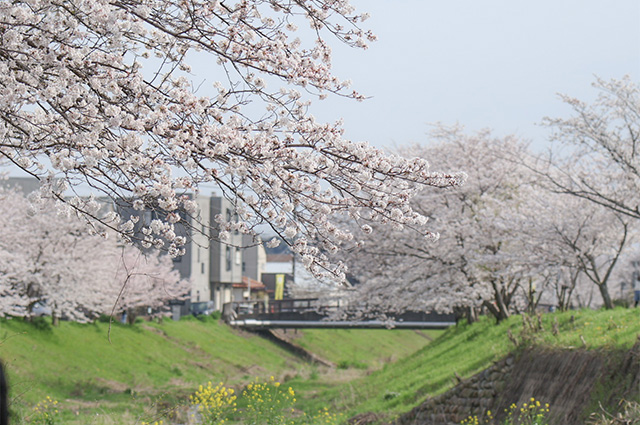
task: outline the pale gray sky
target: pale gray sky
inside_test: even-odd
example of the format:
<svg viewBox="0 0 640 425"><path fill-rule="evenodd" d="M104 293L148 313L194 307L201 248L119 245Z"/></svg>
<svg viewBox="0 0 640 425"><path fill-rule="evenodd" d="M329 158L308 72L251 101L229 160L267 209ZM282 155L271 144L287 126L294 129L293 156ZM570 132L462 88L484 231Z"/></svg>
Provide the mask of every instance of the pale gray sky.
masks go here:
<svg viewBox="0 0 640 425"><path fill-rule="evenodd" d="M334 71L339 77L352 79L355 89L372 98L362 103L336 98L314 103L313 112L320 119L332 121L339 116L344 117L347 138L366 141L380 147L427 140L428 123L439 121L449 124L459 122L471 130L490 127L498 134L513 133L533 141L535 146L545 146L547 130L536 125L545 116L567 115L568 111L557 98L559 92L590 100L596 93L590 86L596 75L606 79L630 75L636 82L640 77L640 0L540 0L533 2L506 0L456 0L444 1L422 0L351 0L356 9L369 12L372 16L363 26L375 32L380 39L363 52L334 44Z"/></svg>

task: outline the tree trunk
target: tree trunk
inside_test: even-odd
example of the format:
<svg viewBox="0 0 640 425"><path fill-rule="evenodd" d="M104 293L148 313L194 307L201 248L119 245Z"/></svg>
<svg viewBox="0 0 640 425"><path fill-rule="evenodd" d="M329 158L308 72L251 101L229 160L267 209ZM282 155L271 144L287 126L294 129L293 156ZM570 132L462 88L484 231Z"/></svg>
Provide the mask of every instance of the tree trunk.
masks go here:
<svg viewBox="0 0 640 425"><path fill-rule="evenodd" d="M495 306L490 303L485 304L496 318L498 322L499 322L509 317L508 307L506 303L503 295L502 288L492 279L491 283L494 293L494 298ZM496 314L493 312L489 306L490 306L497 310Z"/></svg>
<svg viewBox="0 0 640 425"><path fill-rule="evenodd" d="M532 278L529 278L527 287L525 291L525 296L527 300L527 305L526 309L527 313L531 315L535 314L540 297L538 293L535 285Z"/></svg>
<svg viewBox="0 0 640 425"><path fill-rule="evenodd" d="M465 307L459 307L455 309L456 323L459 323L459 321L466 320L468 324L472 324L478 320L478 312L476 307L470 306Z"/></svg>
<svg viewBox="0 0 640 425"><path fill-rule="evenodd" d="M603 299L604 305L606 309L613 309L614 307L613 303L610 296L607 285L605 284L599 284L598 287L600 291L601 295Z"/></svg>
<svg viewBox="0 0 640 425"><path fill-rule="evenodd" d="M506 311L500 309L490 302L486 300L484 301L483 302L483 306L487 308L487 309L494 317L498 323L505 319L509 317L507 312L507 314L503 313Z"/></svg>
<svg viewBox="0 0 640 425"><path fill-rule="evenodd" d="M51 315L52 322L52 326L57 327L59 326L59 323L60 319L58 315L52 312L52 317Z"/></svg>
<svg viewBox="0 0 640 425"><path fill-rule="evenodd" d="M477 321L478 319L478 313L476 307L472 306L468 306L466 310L466 317L469 324L471 324Z"/></svg>

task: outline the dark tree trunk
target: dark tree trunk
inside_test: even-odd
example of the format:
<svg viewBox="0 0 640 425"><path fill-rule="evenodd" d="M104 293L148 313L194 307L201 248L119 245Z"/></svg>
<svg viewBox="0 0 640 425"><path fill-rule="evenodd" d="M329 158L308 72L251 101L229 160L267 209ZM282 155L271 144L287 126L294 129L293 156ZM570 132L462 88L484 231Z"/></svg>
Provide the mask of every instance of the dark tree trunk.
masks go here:
<svg viewBox="0 0 640 425"><path fill-rule="evenodd" d="M465 309L466 317L467 320L469 324L476 322L478 319L478 313L476 307L472 306L470 306Z"/></svg>
<svg viewBox="0 0 640 425"><path fill-rule="evenodd" d="M505 319L506 319L510 316L509 315L506 311L506 310L498 308L498 307L489 301L485 300L484 302L483 300L483 305L494 317L498 323Z"/></svg>
<svg viewBox="0 0 640 425"><path fill-rule="evenodd" d="M607 285L605 284L599 284L598 287L600 291L601 295L603 299L604 305L606 309L613 309L614 307L613 303L610 296Z"/></svg>
<svg viewBox="0 0 640 425"><path fill-rule="evenodd" d="M134 310L128 310L127 313L127 322L130 326L131 325L135 324L136 318L137 320L137 315Z"/></svg>
<svg viewBox="0 0 640 425"><path fill-rule="evenodd" d="M509 316L509 312L507 303L505 302L505 298L502 289L499 284L492 280L491 283L493 289L494 295L494 299L495 305L485 301L485 305L489 310L495 317L498 322L508 318Z"/></svg>
<svg viewBox="0 0 640 425"><path fill-rule="evenodd" d="M465 307L457 307L455 310L456 320L456 324L465 319L468 324L472 324L478 320L478 311L476 307L470 306Z"/></svg>

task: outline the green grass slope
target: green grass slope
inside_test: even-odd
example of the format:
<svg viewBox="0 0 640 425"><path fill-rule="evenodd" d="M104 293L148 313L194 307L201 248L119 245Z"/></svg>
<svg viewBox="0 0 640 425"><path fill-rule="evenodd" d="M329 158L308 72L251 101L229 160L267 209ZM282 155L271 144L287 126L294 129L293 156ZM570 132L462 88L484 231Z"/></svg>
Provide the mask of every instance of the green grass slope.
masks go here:
<svg viewBox="0 0 640 425"><path fill-rule="evenodd" d="M140 423L141 418L146 420L183 401L200 384L209 381L223 381L229 385L239 387L257 377L264 378L273 375L294 387L298 396L297 408L310 413L324 407L344 413L345 417L370 411L392 416L408 411L428 397L442 393L454 385L456 377L466 378L485 368L511 351L532 345L597 349L628 349L634 344L640 331L640 309L617 309L612 311L577 311L544 315L539 319L514 317L498 325L486 318L473 325L460 325L441 332L422 334L412 331L360 330L302 330L295 337L295 343L341 366L334 370L307 364L270 341L245 332L236 331L214 321L184 320L179 322L143 323L132 326L113 324L110 343L107 338L108 325L104 323L85 325L63 322L59 328L42 329L18 320L0 320L0 357L8 367L14 409L26 411L47 395L60 400L64 424L95 424Z"/></svg>
<svg viewBox="0 0 640 425"><path fill-rule="evenodd" d="M315 373L316 367L304 362L272 342L250 333L234 330L211 319L203 321L192 319L177 321L166 320L161 323L145 322L131 326L113 323L109 342L107 323L81 324L62 322L59 327L37 326L15 319L0 321L0 357L8 370L14 409L28 414L30 408L47 395L60 401L64 423L140 423L140 418L149 418L149 412L157 413L160 406L170 407L185 401L187 395L208 381L224 381L227 385L240 386L255 378L305 376ZM428 343L428 339L414 332L341 330L335 331L314 330L300 333L300 342L334 360L346 360L373 367L392 357L396 358L418 349ZM95 420L95 416L104 416L102 421Z"/></svg>
<svg viewBox="0 0 640 425"><path fill-rule="evenodd" d="M99 323L88 325L62 322L59 328L41 330L19 320L0 321L0 356L8 370L12 395L16 404L29 406L48 396L59 400L79 414L108 406L117 410L136 410L134 414L140 414L143 404L162 399L170 403L192 391L198 384L221 380L234 384L269 374L277 374L303 367L303 363L286 351L257 336L233 331L229 328L211 321L204 323L197 320L158 323L144 323L133 326L112 325L110 343L107 337L109 324ZM137 395L139 403L133 402Z"/></svg>
<svg viewBox="0 0 640 425"><path fill-rule="evenodd" d="M415 353L366 376L338 385L323 381L320 376L316 381L301 381L296 383L303 396L303 409L312 410L329 405L336 410L348 412L347 416L365 412L374 412L392 416L408 411L430 396L439 394L454 386L456 375L462 378L469 377L487 367L513 350L536 344L550 347L600 349L628 349L634 344L640 331L640 309L617 309L610 311L594 311L588 310L542 315L540 323L534 316L525 323L521 316L514 317L496 326L494 321L484 318L478 323L450 328L431 343Z"/></svg>
<svg viewBox="0 0 640 425"><path fill-rule="evenodd" d="M294 334L292 339L296 344L313 353L343 368L353 367L365 369L378 369L387 363L392 362L411 354L423 347L443 332L438 330L420 331L409 330L369 329L308 329ZM290 330L288 335L293 334Z"/></svg>

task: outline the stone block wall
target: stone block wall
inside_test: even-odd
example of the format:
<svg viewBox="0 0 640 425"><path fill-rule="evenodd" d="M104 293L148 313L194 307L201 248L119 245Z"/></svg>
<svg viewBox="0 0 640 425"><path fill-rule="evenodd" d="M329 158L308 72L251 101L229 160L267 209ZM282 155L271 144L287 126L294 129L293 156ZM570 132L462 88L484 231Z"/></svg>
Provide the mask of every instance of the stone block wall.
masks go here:
<svg viewBox="0 0 640 425"><path fill-rule="evenodd" d="M511 355L487 369L460 383L445 393L427 400L417 407L396 419L393 425L445 425L458 424L469 416L483 417L489 409L497 419L502 419L506 415L505 411L512 403L521 406L532 397L541 402L551 404L550 424L561 425L583 425L596 400L606 406L617 406L620 400L636 398L640 392L640 341L630 350L589 350L579 349L551 350L538 347L521 352L517 358Z"/></svg>
<svg viewBox="0 0 640 425"><path fill-rule="evenodd" d="M512 371L515 360L513 356L509 356L487 369L461 382L449 391L428 400L408 413L398 418L393 424L398 425L415 425L432 424L436 425L457 424L468 417L474 415L483 415L489 410L493 410L497 404L499 395L501 394L507 380Z"/></svg>

